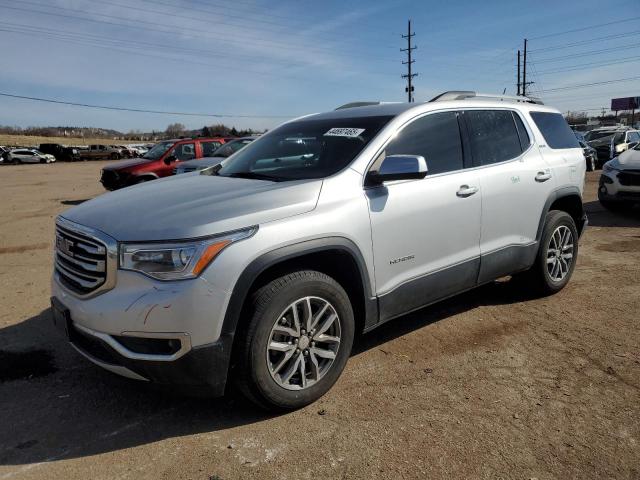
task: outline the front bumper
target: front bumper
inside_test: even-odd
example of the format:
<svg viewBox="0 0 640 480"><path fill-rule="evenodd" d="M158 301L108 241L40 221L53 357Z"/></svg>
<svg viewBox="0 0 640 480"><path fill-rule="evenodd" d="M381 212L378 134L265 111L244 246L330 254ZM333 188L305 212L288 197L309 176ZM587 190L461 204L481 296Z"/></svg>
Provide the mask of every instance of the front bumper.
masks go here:
<svg viewBox="0 0 640 480"><path fill-rule="evenodd" d="M115 288L90 298L80 298L67 290L54 276L52 282L52 309L57 327L64 331L72 346L95 364L125 377L192 388L198 386L213 394L223 394L230 358L232 335L221 335L223 318L230 294L213 286L202 277L186 281L164 282L156 281L138 273L118 270Z"/></svg>
<svg viewBox="0 0 640 480"><path fill-rule="evenodd" d="M640 174L637 175L638 181L633 183L638 183L638 185L634 184L629 185L629 172L617 171L607 172L603 171L599 180L598 195L600 199L615 202L640 202ZM621 183L619 176L621 174L626 175L624 182L625 184Z"/></svg>
<svg viewBox="0 0 640 480"><path fill-rule="evenodd" d="M116 342L108 340L108 336L85 328L73 321L70 315L61 315L59 310L64 308L56 298L52 297L53 324L78 352L95 364L118 375L137 380L147 381L180 389L188 393L204 393L215 396L220 396L224 394L231 355L233 335L223 335L217 341L190 349L178 358L172 361L136 359L130 358L130 355L122 353Z"/></svg>

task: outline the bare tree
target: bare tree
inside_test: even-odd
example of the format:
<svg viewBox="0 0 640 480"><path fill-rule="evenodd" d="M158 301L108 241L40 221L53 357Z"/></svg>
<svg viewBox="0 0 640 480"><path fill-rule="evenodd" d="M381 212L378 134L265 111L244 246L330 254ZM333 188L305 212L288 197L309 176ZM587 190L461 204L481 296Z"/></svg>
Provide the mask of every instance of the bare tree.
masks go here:
<svg viewBox="0 0 640 480"><path fill-rule="evenodd" d="M171 124L167 127L166 132L167 136L172 137L178 137L184 134L186 128L183 124L179 123L174 123L172 124Z"/></svg>

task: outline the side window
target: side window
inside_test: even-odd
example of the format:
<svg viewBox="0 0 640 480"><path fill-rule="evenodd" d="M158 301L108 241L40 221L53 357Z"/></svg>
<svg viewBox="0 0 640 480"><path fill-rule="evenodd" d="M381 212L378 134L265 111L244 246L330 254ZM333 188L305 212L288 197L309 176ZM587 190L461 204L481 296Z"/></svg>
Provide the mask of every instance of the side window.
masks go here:
<svg viewBox="0 0 640 480"><path fill-rule="evenodd" d="M202 152L203 152L203 156L208 157L206 156L211 156L212 154L221 144L222 143L214 141L211 141L207 142L201 142Z"/></svg>
<svg viewBox="0 0 640 480"><path fill-rule="evenodd" d="M183 161L190 160L195 158L195 143L187 143L185 144L180 144L176 146L173 153L179 161Z"/></svg>
<svg viewBox="0 0 640 480"><path fill-rule="evenodd" d="M639 132L630 132L628 135L628 142L631 143L636 143L640 141L640 134L637 133Z"/></svg>
<svg viewBox="0 0 640 480"><path fill-rule="evenodd" d="M541 132L548 146L553 149L580 148L574 133L560 113L544 112L531 112L530 114L536 125Z"/></svg>
<svg viewBox="0 0 640 480"><path fill-rule="evenodd" d="M511 111L503 110L472 110L464 112L468 126L470 143L473 155L474 165L488 165L505 161L518 157L522 152L518 131Z"/></svg>
<svg viewBox="0 0 640 480"><path fill-rule="evenodd" d="M426 159L429 175L459 170L463 168L463 152L458 120L458 112L444 112L424 116L414 121L399 132L398 136L387 146L384 152L385 156L396 154L421 155Z"/></svg>
<svg viewBox="0 0 640 480"><path fill-rule="evenodd" d="M515 122L519 137L522 151L524 151L528 148L531 142L530 138L521 118L516 112L512 112L513 117Z"/></svg>

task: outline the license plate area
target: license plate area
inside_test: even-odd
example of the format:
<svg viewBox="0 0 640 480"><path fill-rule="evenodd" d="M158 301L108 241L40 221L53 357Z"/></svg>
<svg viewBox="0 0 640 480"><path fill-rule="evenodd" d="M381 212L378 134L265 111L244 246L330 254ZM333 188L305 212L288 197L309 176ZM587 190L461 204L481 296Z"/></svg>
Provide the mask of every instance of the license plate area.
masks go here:
<svg viewBox="0 0 640 480"><path fill-rule="evenodd" d="M52 318L54 326L63 333L65 337L69 338L69 324L71 320L69 310L56 298L52 296L51 301Z"/></svg>

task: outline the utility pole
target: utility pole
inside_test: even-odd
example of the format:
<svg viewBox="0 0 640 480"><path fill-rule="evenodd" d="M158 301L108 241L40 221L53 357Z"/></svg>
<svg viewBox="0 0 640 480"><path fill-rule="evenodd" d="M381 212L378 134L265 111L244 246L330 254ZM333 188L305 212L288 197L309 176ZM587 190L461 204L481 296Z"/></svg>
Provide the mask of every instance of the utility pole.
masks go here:
<svg viewBox="0 0 640 480"><path fill-rule="evenodd" d="M523 72L522 91L522 95L526 97L526 91L527 83L526 79L527 57L527 40L525 37L524 41L524 45L523 64Z"/></svg>
<svg viewBox="0 0 640 480"><path fill-rule="evenodd" d="M521 89L521 80L520 76L521 68L521 52L519 49L517 52L517 95L519 96L521 92L520 87Z"/></svg>
<svg viewBox="0 0 640 480"><path fill-rule="evenodd" d="M412 50L414 50L418 47L415 46L411 47L411 38L416 35L411 30L411 20L408 20L408 26L407 35L402 35L402 38L407 38L407 48L399 50L403 52L407 52L407 61L403 61L402 64L407 66L407 74L402 75L402 78L407 78L407 85L405 91L407 92L408 102L413 102L414 100L413 94L414 88L412 84L412 79L418 75L417 73L412 73L412 64L416 61L412 59Z"/></svg>

